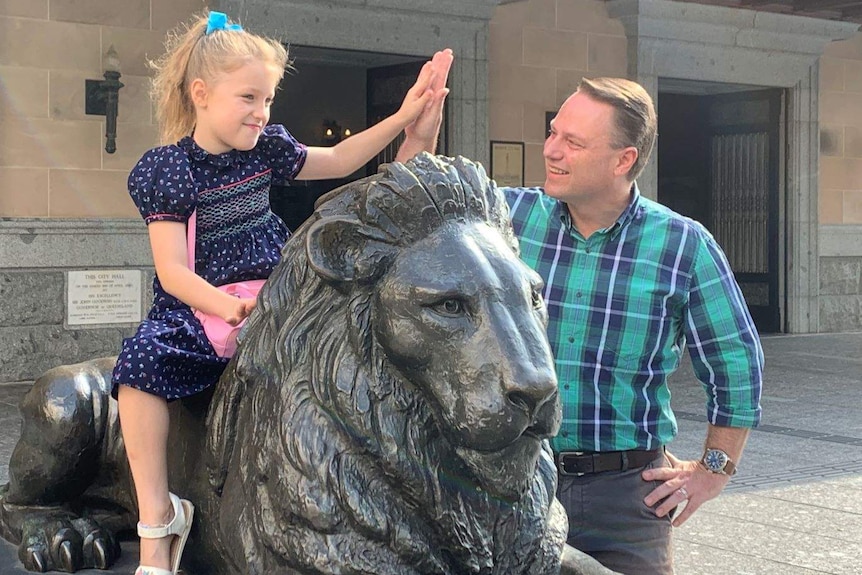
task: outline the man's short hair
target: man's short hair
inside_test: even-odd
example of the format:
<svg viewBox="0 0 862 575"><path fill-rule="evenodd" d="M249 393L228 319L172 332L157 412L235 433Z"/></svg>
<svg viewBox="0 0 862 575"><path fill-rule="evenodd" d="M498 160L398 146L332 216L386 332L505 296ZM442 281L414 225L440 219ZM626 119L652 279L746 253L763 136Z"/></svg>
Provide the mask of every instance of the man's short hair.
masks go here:
<svg viewBox="0 0 862 575"><path fill-rule="evenodd" d="M650 156L656 139L657 129L657 116L652 98L640 84L623 78L610 78L605 77L591 79L583 78L578 85L578 91L586 94L593 99L609 104L614 108L616 125L611 143L617 148L636 147L639 156L627 174L629 181L633 181L642 171Z"/></svg>

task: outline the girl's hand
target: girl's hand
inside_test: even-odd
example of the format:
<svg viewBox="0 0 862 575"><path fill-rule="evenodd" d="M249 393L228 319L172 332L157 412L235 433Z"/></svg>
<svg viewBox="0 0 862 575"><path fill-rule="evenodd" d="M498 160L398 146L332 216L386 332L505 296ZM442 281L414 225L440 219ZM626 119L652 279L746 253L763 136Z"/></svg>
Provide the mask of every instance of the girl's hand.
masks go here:
<svg viewBox="0 0 862 575"><path fill-rule="evenodd" d="M431 88L435 75L435 70L433 65L433 61L428 61L422 67L415 83L408 91L403 101L401 106L394 116L398 118L399 122L402 126L406 126L412 123L422 112L432 100L433 92Z"/></svg>
<svg viewBox="0 0 862 575"><path fill-rule="evenodd" d="M250 315L252 311L256 306L257 300L256 298L233 298L235 301L234 306L228 315L224 318L227 323L232 326L236 326Z"/></svg>

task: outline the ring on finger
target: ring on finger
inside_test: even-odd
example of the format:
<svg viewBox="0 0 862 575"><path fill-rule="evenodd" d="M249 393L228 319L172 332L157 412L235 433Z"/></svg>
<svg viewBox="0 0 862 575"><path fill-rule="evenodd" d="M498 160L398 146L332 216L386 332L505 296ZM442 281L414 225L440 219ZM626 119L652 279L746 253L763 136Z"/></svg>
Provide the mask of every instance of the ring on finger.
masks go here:
<svg viewBox="0 0 862 575"><path fill-rule="evenodd" d="M689 498L689 494L685 486L681 486L677 491L683 498L684 500L688 500Z"/></svg>

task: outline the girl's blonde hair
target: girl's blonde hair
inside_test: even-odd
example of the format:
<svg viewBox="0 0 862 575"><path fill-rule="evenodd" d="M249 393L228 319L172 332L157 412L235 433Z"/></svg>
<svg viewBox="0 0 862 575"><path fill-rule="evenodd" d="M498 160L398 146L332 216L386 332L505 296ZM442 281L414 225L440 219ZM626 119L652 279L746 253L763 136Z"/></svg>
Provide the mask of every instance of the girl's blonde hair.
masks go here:
<svg viewBox="0 0 862 575"><path fill-rule="evenodd" d="M193 79L200 78L210 83L221 73L231 72L251 61L261 61L279 71L279 82L290 65L287 49L278 41L240 30L219 29L206 34L209 14L205 12L183 26L170 32L165 43L166 53L149 64L155 71L151 93L156 109L159 126L160 143L171 144L192 133L195 125L195 111L191 98L189 88Z"/></svg>

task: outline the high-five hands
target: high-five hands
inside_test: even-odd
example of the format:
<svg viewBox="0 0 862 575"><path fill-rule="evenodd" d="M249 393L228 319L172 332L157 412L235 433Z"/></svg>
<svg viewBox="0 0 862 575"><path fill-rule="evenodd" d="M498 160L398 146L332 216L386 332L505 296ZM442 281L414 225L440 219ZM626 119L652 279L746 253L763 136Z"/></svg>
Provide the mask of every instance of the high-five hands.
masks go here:
<svg viewBox="0 0 862 575"><path fill-rule="evenodd" d="M435 53L431 61L425 64L424 71L426 67L430 68L432 75L431 80L426 90L428 99L419 115L405 130L407 137L423 143L424 150L434 151L442 120L443 103L450 90L446 86L449 72L454 59L453 51L448 48Z"/></svg>
<svg viewBox="0 0 862 575"><path fill-rule="evenodd" d="M411 123L421 115L438 107L442 110L442 102L449 91L445 86L453 58L451 48L436 53L431 60L427 61L421 69L416 81L407 93L396 115L400 116L406 121Z"/></svg>

